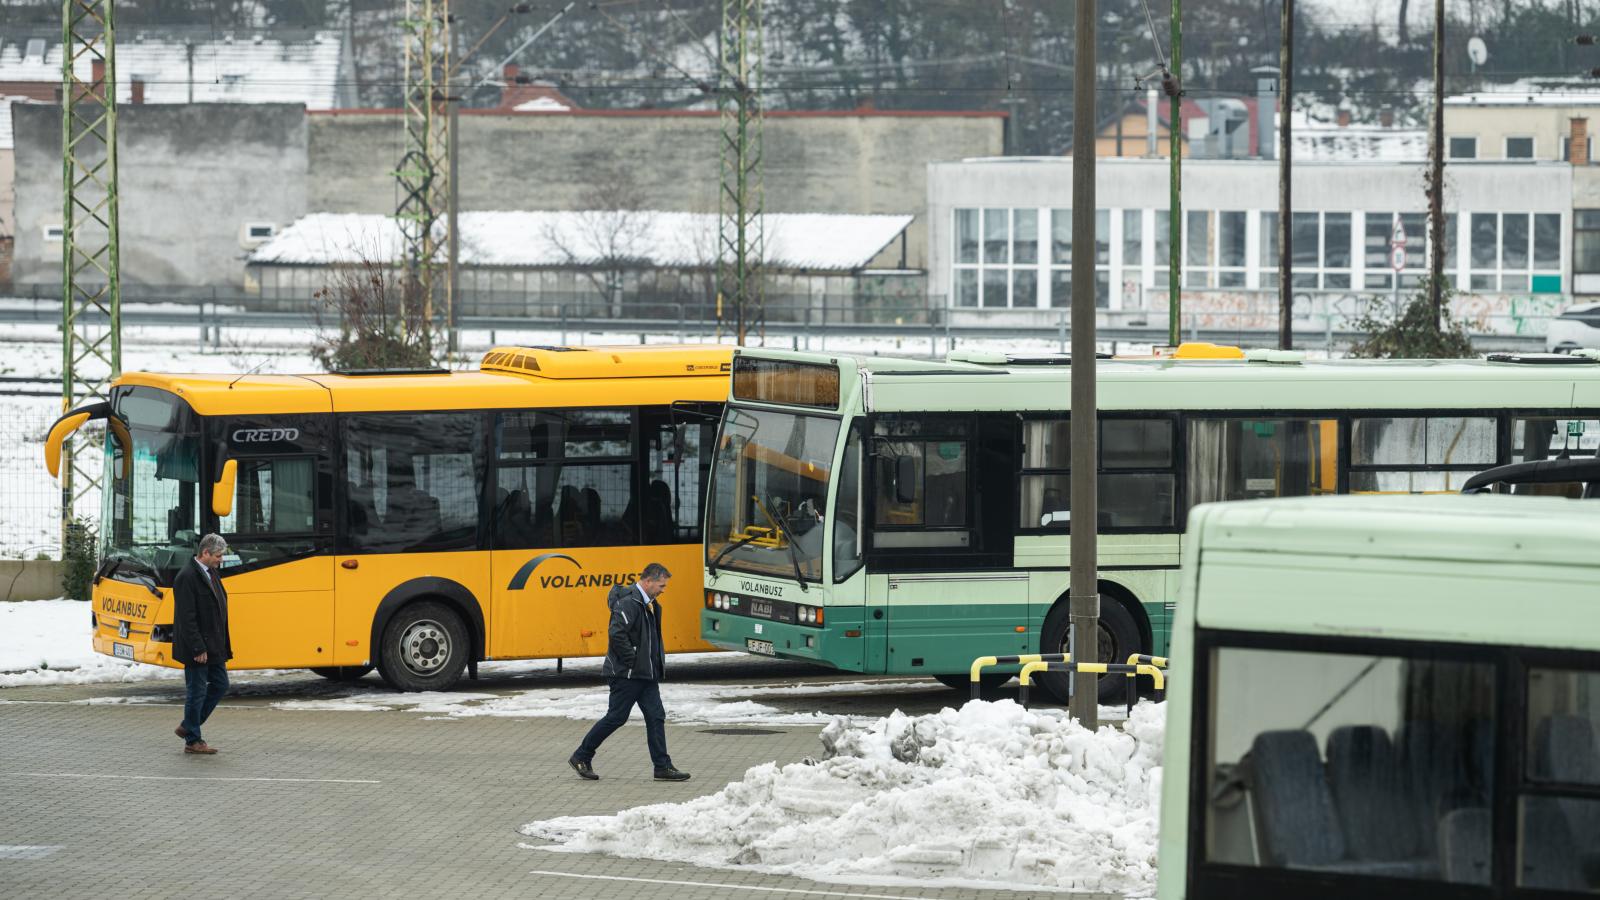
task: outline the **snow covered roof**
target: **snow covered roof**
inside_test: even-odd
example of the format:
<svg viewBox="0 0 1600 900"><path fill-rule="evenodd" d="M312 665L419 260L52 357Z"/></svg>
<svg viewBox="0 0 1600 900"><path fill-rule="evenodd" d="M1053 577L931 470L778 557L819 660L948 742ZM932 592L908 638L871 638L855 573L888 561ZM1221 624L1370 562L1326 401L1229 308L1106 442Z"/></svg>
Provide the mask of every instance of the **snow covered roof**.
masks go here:
<svg viewBox="0 0 1600 900"><path fill-rule="evenodd" d="M271 103L303 103L309 109L337 108L343 45L336 31L320 31L298 40L264 34L194 38L145 36L126 29L115 47L119 102L130 102L133 81L143 81L145 103L188 103L191 75L188 49L192 40L194 98L195 102ZM0 83L60 83L62 76L62 46L60 41L40 38L8 39L0 34ZM79 78L92 78L92 64L87 53L78 59Z"/></svg>
<svg viewBox="0 0 1600 900"><path fill-rule="evenodd" d="M1600 106L1600 89L1591 83L1532 79L1523 79L1517 81L1486 86L1484 90L1447 97L1444 102L1450 106Z"/></svg>
<svg viewBox="0 0 1600 900"><path fill-rule="evenodd" d="M1355 125L1310 127L1303 130L1298 125L1292 135L1294 158L1298 161L1383 161L1387 162L1418 161L1427 159L1429 143L1427 132L1421 129L1402 129Z"/></svg>
<svg viewBox="0 0 1600 900"><path fill-rule="evenodd" d="M716 264L719 220L716 214L656 211L600 210L596 211L490 211L461 213L460 260L464 266L531 268L584 267L620 258L642 267L703 268ZM775 269L797 271L852 271L865 267L912 223L912 215L799 214L780 213L764 215L765 263ZM300 218L250 254L250 265L323 265L356 263L366 260L399 260L404 243L397 219L379 214L317 213Z"/></svg>
<svg viewBox="0 0 1600 900"><path fill-rule="evenodd" d="M552 97L539 97L516 104L512 110L519 112L561 112L570 111L572 107L557 100Z"/></svg>

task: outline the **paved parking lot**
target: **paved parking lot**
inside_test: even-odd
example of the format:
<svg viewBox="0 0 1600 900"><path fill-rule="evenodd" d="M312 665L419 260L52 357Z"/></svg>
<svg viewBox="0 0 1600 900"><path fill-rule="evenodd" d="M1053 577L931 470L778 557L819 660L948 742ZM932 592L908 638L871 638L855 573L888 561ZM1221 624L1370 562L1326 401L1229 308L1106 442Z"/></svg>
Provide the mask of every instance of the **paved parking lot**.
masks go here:
<svg viewBox="0 0 1600 900"><path fill-rule="evenodd" d="M516 829L525 822L563 815L608 814L641 804L685 799L716 791L756 763L818 755L817 726L669 726L669 744L677 764L695 775L687 784L653 782L640 726L630 724L611 739L595 761L601 782L580 782L564 763L589 723L559 718L435 718L412 712L286 710L272 705L282 700L336 696L346 689L301 672L244 678L205 731L222 752L214 757L185 756L171 730L181 716L180 682L21 688L0 691L0 898L197 897L269 898L474 897L805 897L1026 897L1019 892L832 885L802 879L532 848ZM927 689L762 699L771 704L878 716L896 707L922 713L959 700L959 695L930 682ZM841 679L794 666L729 661L688 676L713 682L755 685ZM603 687L594 675L546 672L486 677L468 689L507 695L533 686Z"/></svg>

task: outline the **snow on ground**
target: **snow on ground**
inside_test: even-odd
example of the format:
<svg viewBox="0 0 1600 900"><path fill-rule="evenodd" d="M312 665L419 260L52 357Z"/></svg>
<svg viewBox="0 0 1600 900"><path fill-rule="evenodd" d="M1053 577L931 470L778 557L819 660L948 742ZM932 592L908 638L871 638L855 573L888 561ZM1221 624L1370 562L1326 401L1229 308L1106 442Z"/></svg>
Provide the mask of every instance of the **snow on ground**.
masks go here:
<svg viewBox="0 0 1600 900"><path fill-rule="evenodd" d="M274 702L274 708L294 710L375 711L400 710L447 718L498 717L529 718L548 717L595 721L607 711L608 693L603 687L587 686L576 688L542 688L518 691L509 695L473 693L436 693L400 694L380 689L352 693L333 698ZM829 722L831 715L818 711L797 712L777 708L749 697L789 697L849 693L928 692L929 680L816 683L773 685L687 683L670 680L676 657L669 661L669 680L661 684L662 699L670 722L678 724L817 725ZM598 672L599 660L584 660L585 666L568 666L581 672L586 666ZM705 654L744 661L738 654ZM635 707L630 718L642 722L642 717Z"/></svg>
<svg viewBox="0 0 1600 900"><path fill-rule="evenodd" d="M90 605L86 602L59 599L0 603L0 688L32 685L104 683L181 678L180 670L123 661L95 653L90 642Z"/></svg>
<svg viewBox="0 0 1600 900"><path fill-rule="evenodd" d="M786 765L763 763L715 794L680 803L655 804L607 816L562 817L523 825L523 834L555 842L537 848L569 852L596 852L853 883L1040 888L1147 896L1154 890L1165 705L1141 703L1121 730L1105 726L1092 733L1059 712L1030 711L1006 701L978 702L915 718L899 713L866 723L836 717L821 734L825 758Z"/></svg>

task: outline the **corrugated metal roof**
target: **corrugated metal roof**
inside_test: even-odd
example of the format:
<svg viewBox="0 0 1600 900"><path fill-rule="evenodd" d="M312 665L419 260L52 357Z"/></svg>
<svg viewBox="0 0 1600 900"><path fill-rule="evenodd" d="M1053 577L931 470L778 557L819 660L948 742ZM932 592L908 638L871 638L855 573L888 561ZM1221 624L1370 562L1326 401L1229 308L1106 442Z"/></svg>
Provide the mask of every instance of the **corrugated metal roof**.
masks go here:
<svg viewBox="0 0 1600 900"><path fill-rule="evenodd" d="M703 268L716 264L719 220L715 214L627 210L592 211L494 211L461 213L460 261L465 266L523 268L588 267L619 259L640 267ZM785 214L764 215L765 264L779 270L850 271L865 267L912 223L911 215ZM251 265L328 265L400 259L404 244L398 220L385 215L318 213L301 218L249 255Z"/></svg>

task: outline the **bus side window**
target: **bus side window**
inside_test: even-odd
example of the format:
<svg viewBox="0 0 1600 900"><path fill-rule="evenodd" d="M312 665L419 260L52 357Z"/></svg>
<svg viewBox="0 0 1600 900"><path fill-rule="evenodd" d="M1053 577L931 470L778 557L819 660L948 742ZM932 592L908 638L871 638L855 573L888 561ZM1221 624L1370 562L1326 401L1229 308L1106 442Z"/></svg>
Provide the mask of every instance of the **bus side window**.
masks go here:
<svg viewBox="0 0 1600 900"><path fill-rule="evenodd" d="M494 505L491 514L495 549L632 545L638 540L639 512L635 497L634 411L630 409L565 409L561 410L505 412L495 416L497 471Z"/></svg>
<svg viewBox="0 0 1600 900"><path fill-rule="evenodd" d="M346 490L347 543L352 549L376 552L469 549L478 546L479 505L486 471L482 417L473 413L410 413L403 415L352 414L343 418Z"/></svg>
<svg viewBox="0 0 1600 900"><path fill-rule="evenodd" d="M1433 417L1370 417L1353 419L1351 432L1350 485L1351 493L1456 493L1473 474L1495 465L1498 458L1498 420L1488 417L1437 416Z"/></svg>
<svg viewBox="0 0 1600 900"><path fill-rule="evenodd" d="M1189 505L1227 500L1331 494L1337 492L1337 420L1330 419L1195 419L1189 421Z"/></svg>
<svg viewBox="0 0 1600 900"><path fill-rule="evenodd" d="M710 461L706 451L713 439L714 426L698 418L676 419L664 410L648 410L643 413L645 463L642 500L639 505L641 544L689 543L699 541L701 531L701 508L706 482L706 470Z"/></svg>

